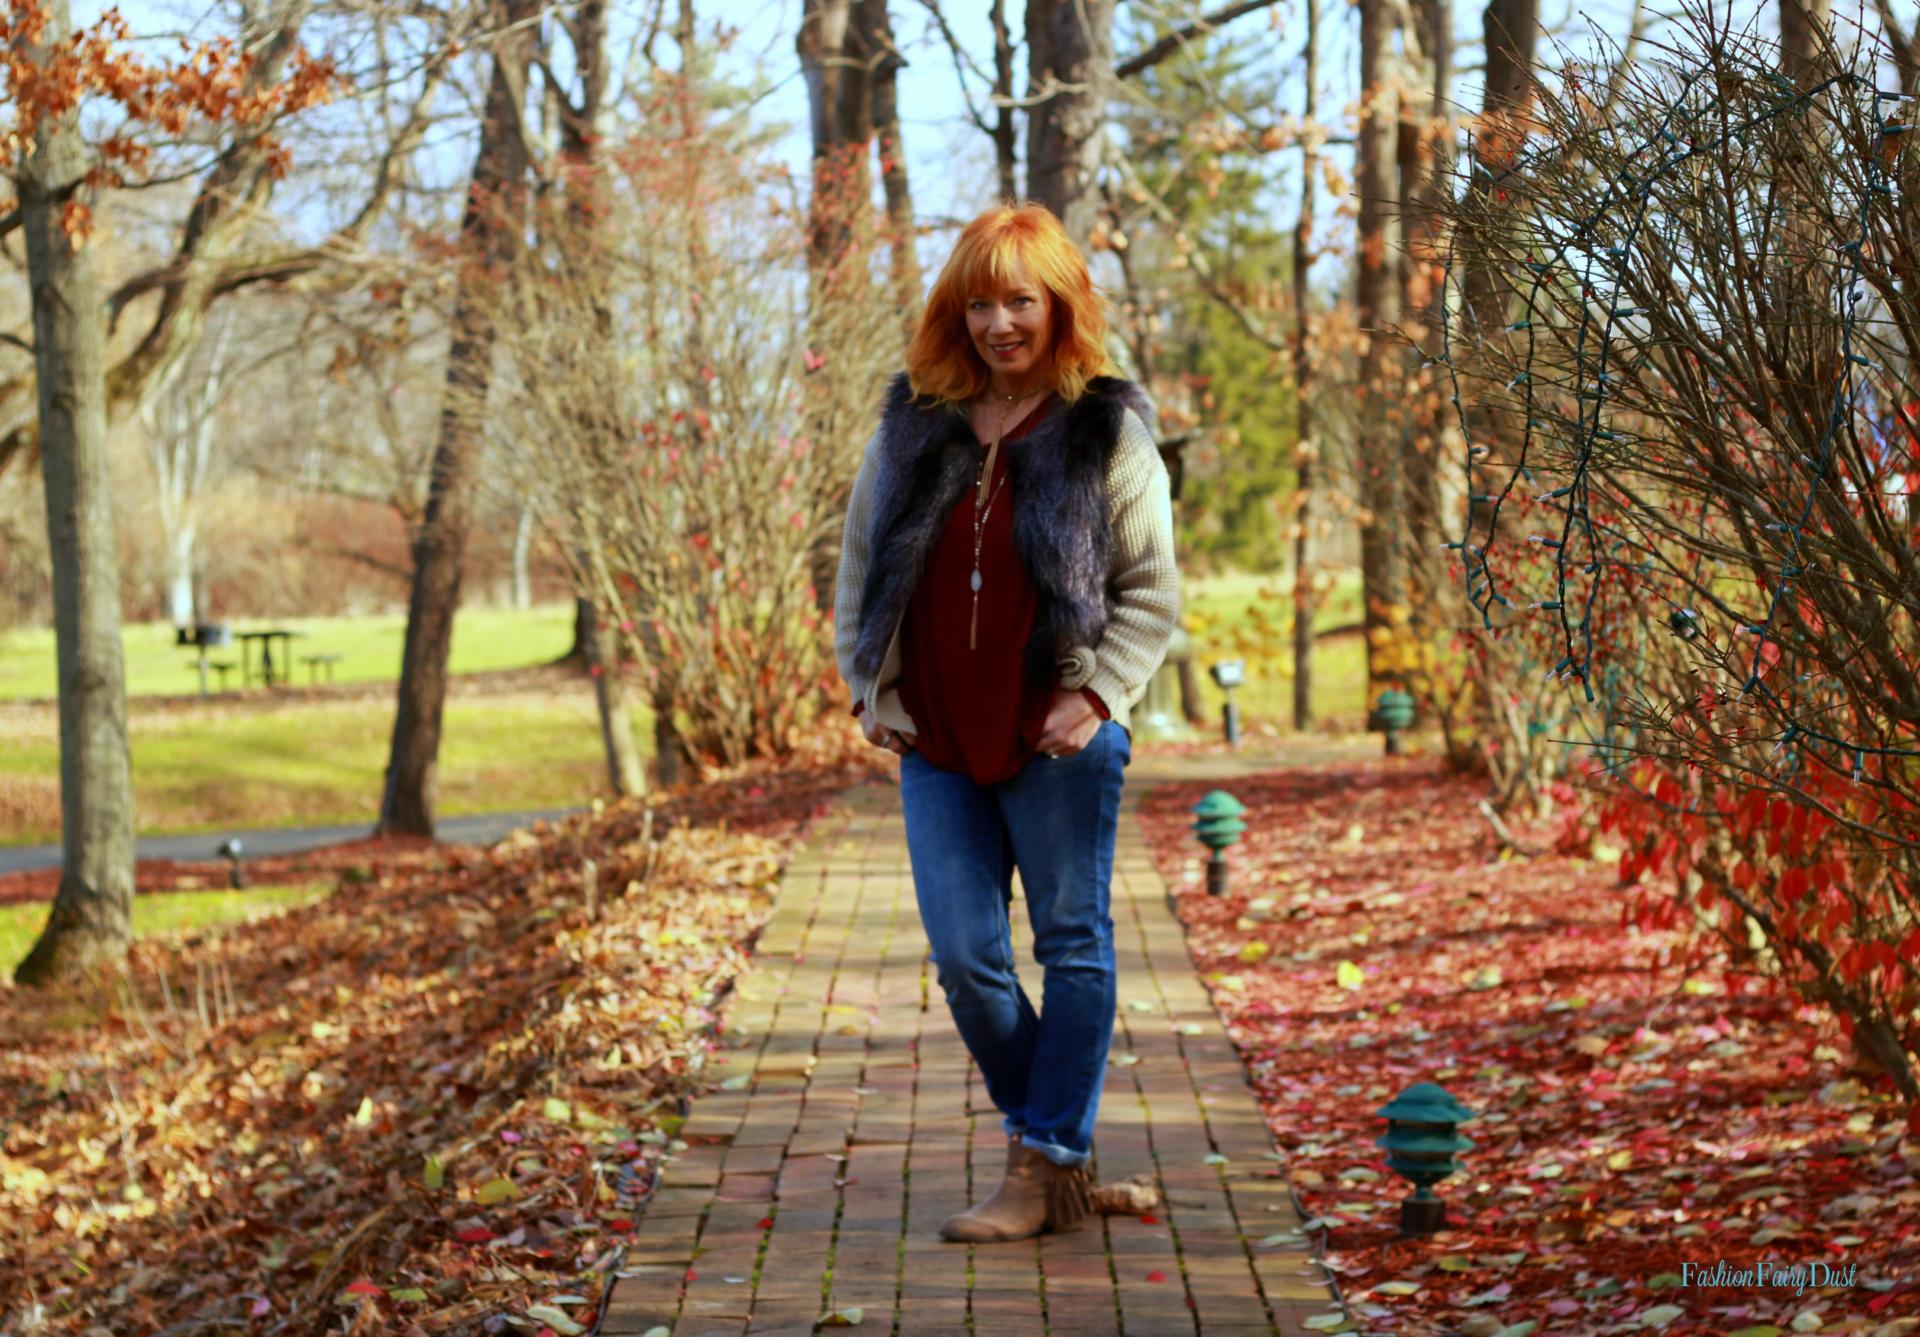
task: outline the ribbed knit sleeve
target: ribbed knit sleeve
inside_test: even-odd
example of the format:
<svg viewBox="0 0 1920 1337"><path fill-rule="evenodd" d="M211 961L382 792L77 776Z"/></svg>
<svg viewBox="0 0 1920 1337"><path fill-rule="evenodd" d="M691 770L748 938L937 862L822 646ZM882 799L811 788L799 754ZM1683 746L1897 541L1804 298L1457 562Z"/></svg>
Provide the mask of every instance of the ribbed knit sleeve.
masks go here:
<svg viewBox="0 0 1920 1337"><path fill-rule="evenodd" d="M1092 649L1093 668L1085 683L1118 715L1131 709L1166 656L1178 614L1179 584L1168 473L1146 424L1132 410L1127 411L1108 476L1109 509L1113 540L1112 580L1119 598L1102 637Z"/></svg>
<svg viewBox="0 0 1920 1337"><path fill-rule="evenodd" d="M852 665L859 630L860 606L870 560L869 537L879 451L877 431L868 443L848 500L835 593L835 650L839 672L850 687L856 707L863 704L870 684L857 681Z"/></svg>

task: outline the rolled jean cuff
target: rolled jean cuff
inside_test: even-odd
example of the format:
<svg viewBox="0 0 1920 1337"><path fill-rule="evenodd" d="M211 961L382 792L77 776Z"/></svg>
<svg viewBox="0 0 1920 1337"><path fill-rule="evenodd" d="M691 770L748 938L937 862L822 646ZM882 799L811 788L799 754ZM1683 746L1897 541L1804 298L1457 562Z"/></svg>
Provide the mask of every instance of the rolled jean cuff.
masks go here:
<svg viewBox="0 0 1920 1337"><path fill-rule="evenodd" d="M1073 1167L1083 1165L1090 1159L1091 1152L1074 1152L1067 1148L1022 1133L1020 1139L1023 1145L1043 1153L1051 1163L1064 1167Z"/></svg>

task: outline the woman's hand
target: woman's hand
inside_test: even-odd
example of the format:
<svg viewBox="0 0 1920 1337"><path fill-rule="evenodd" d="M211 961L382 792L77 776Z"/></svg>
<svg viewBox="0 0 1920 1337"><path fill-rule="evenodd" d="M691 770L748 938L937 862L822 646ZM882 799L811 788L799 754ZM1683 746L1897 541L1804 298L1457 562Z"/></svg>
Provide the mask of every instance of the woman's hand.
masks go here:
<svg viewBox="0 0 1920 1337"><path fill-rule="evenodd" d="M887 749L903 757L914 745L916 736L910 733L903 733L881 724L868 712L863 711L860 717L863 733L867 740L875 746Z"/></svg>
<svg viewBox="0 0 1920 1337"><path fill-rule="evenodd" d="M1096 734L1102 721L1100 716L1080 691L1057 690L1037 744L1038 750L1044 754L1059 757L1072 755L1084 749Z"/></svg>

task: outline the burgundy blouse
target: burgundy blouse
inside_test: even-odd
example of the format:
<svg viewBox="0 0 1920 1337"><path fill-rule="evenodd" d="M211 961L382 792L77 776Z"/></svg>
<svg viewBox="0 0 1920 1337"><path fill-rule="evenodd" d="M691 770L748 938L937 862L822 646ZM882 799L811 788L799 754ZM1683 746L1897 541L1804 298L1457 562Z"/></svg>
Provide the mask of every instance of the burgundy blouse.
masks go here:
<svg viewBox="0 0 1920 1337"><path fill-rule="evenodd" d="M971 486L955 505L934 544L905 614L901 634L901 703L916 724L915 752L935 767L969 775L978 784L998 783L1015 777L1033 755L1058 687L1057 677L1031 686L1024 681L1023 660L1037 611L1038 593L1014 543L1012 480L1005 454L1060 405L1057 396L1049 396L1006 436L987 487L994 498L984 526L979 562L982 577L975 648L971 648L974 490ZM1110 715L1096 693L1082 689L1103 719Z"/></svg>

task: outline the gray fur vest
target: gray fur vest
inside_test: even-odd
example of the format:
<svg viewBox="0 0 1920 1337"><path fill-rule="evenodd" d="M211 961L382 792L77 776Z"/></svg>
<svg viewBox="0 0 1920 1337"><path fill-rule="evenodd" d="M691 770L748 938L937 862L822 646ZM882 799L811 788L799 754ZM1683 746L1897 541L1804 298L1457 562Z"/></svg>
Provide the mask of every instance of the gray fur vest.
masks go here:
<svg viewBox="0 0 1920 1337"><path fill-rule="evenodd" d="M1013 500L1014 545L1038 591L1035 623L1022 662L1028 682L1045 682L1072 648L1096 646L1117 600L1109 578L1112 544L1106 478L1127 408L1133 408L1150 428L1155 420L1150 401L1132 382L1097 376L1076 403L1059 407L1003 454ZM854 671L871 681L881 672L893 633L920 579L929 553L955 506L976 481L985 450L962 412L915 401L904 371L891 380L882 407L868 569L860 605L860 625L853 658Z"/></svg>

